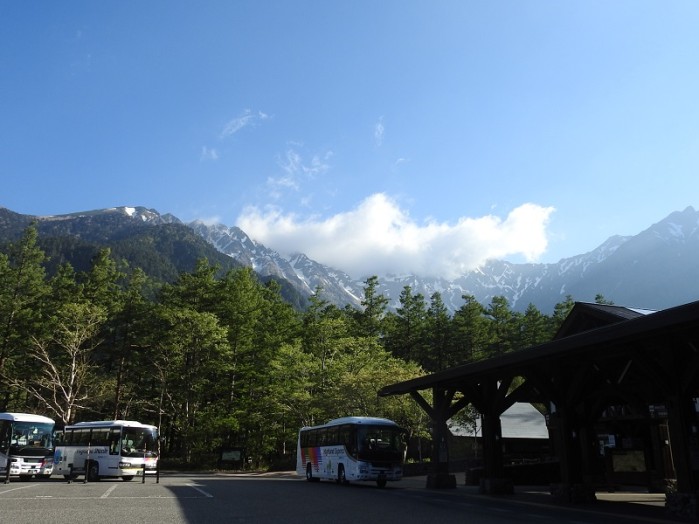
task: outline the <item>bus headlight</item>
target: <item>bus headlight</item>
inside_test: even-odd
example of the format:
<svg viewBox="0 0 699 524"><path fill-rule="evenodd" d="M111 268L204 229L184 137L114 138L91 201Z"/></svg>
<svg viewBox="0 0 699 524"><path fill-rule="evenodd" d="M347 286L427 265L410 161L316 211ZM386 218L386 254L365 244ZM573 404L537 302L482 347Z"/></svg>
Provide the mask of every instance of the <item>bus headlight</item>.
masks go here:
<svg viewBox="0 0 699 524"><path fill-rule="evenodd" d="M128 462L120 462L119 464L119 468L122 469L128 469L132 468L132 464Z"/></svg>

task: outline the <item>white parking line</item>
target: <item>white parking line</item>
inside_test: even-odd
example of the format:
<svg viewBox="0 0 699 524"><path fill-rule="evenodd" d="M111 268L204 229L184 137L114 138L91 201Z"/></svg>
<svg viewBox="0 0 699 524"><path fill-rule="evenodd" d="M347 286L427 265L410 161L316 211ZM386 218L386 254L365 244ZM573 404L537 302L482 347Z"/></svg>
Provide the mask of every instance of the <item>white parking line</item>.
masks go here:
<svg viewBox="0 0 699 524"><path fill-rule="evenodd" d="M212 495L193 484L186 484L190 487L191 487L205 496L205 497L209 498L213 498L213 495Z"/></svg>
<svg viewBox="0 0 699 524"><path fill-rule="evenodd" d="M102 494L100 498L104 499L108 497L116 488L117 486L118 485L114 484L103 494Z"/></svg>
<svg viewBox="0 0 699 524"><path fill-rule="evenodd" d="M10 488L5 490L0 491L0 495L6 493L19 490L33 488L38 486L38 484L30 484L26 485L14 488Z"/></svg>

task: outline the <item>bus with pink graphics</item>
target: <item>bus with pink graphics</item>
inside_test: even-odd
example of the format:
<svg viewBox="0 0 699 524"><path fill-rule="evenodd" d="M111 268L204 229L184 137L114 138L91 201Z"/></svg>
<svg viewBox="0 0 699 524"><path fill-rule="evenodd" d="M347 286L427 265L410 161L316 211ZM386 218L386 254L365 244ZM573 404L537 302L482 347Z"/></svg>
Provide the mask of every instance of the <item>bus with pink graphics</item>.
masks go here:
<svg viewBox="0 0 699 524"><path fill-rule="evenodd" d="M301 428L298 438L296 474L305 476L308 481L333 480L340 484L345 484L351 481L375 481L379 487L385 487L387 482L401 480L403 472L403 463L406 451L406 432L394 422L385 418L367 417L346 417L332 420L323 425Z"/></svg>

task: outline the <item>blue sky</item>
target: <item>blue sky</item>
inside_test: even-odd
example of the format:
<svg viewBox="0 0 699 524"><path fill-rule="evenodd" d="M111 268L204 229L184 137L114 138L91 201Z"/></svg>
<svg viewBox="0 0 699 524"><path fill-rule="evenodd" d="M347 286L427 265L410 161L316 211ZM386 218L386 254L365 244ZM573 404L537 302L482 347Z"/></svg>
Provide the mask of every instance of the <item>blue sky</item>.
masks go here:
<svg viewBox="0 0 699 524"><path fill-rule="evenodd" d="M118 206L145 206L190 221L197 219L242 227L250 236L283 253L298 251L355 275L413 272L453 276L490 258L551 262L592 250L613 234L634 235L676 210L699 205L699 5L696 1L351 1L32 1L16 2L0 0L0 148L1 206L25 214L48 215Z"/></svg>

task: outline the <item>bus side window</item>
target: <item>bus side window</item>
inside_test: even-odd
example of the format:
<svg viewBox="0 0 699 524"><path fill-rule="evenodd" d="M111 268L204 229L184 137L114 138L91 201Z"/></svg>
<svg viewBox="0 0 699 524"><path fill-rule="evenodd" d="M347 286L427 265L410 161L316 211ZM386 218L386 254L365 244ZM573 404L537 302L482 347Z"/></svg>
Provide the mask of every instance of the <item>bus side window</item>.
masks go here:
<svg viewBox="0 0 699 524"><path fill-rule="evenodd" d="M338 427L327 427L326 441L326 445L336 445L340 444L338 432Z"/></svg>
<svg viewBox="0 0 699 524"><path fill-rule="evenodd" d="M97 429L93 429L92 434L92 446L107 446L109 443L109 432L107 428L99 428Z"/></svg>
<svg viewBox="0 0 699 524"><path fill-rule="evenodd" d="M352 456L356 456L357 450L356 442L356 438L354 434L352 426L348 425L344 425L339 427L339 443L345 446L348 454Z"/></svg>
<svg viewBox="0 0 699 524"><path fill-rule="evenodd" d="M109 436L109 451L111 455L119 455L121 450L120 443L120 429L112 429Z"/></svg>
<svg viewBox="0 0 699 524"><path fill-rule="evenodd" d="M310 430L308 431L308 435L307 446L310 447L316 447L317 445L317 430Z"/></svg>
<svg viewBox="0 0 699 524"><path fill-rule="evenodd" d="M7 452L8 443L11 433L11 426L9 421L0 421L0 449L3 453Z"/></svg>
<svg viewBox="0 0 699 524"><path fill-rule="evenodd" d="M91 433L91 429L87 428L81 429L74 431L74 438L78 437L78 444L82 446L92 446Z"/></svg>

